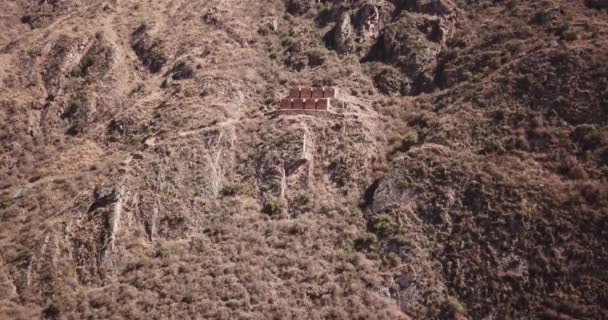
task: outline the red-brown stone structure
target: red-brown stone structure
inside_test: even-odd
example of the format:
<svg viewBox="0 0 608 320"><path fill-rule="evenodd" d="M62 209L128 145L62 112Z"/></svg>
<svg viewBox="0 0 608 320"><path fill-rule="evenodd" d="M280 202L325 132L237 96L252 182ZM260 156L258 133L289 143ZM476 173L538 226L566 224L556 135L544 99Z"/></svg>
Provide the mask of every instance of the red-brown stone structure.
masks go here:
<svg viewBox="0 0 608 320"><path fill-rule="evenodd" d="M325 88L317 87L311 88L307 87L293 88L289 90L288 98L282 99L279 106L279 113L284 114L310 114L320 112L329 111L331 104L331 100L337 98L337 88L331 87Z"/></svg>

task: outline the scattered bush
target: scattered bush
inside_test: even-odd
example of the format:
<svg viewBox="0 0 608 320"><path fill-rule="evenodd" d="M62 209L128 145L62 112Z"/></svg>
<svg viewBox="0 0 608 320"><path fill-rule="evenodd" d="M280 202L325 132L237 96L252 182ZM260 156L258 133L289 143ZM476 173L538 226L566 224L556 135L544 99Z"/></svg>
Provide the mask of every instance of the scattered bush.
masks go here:
<svg viewBox="0 0 608 320"><path fill-rule="evenodd" d="M407 178L402 178L397 182L397 186L399 190L403 191L409 189L413 187L413 182L411 179Z"/></svg>
<svg viewBox="0 0 608 320"><path fill-rule="evenodd" d="M400 224L397 220L392 214L388 213L381 213L371 217L370 222L370 230L376 234L379 238L399 243L403 243L404 231Z"/></svg>
<svg viewBox="0 0 608 320"><path fill-rule="evenodd" d="M283 217L286 213L287 207L287 203L285 199L278 197L270 197L264 203L262 211L266 214L274 218L279 218Z"/></svg>
<svg viewBox="0 0 608 320"><path fill-rule="evenodd" d="M194 69L184 61L182 61L175 64L169 73L170 77L175 80L179 80L190 79L193 77L194 73Z"/></svg>
<svg viewBox="0 0 608 320"><path fill-rule="evenodd" d="M467 319L465 318L467 317L463 318L466 314L466 310L462 304L457 297L451 295L447 297L446 301L446 305L454 318L455 319Z"/></svg>
<svg viewBox="0 0 608 320"><path fill-rule="evenodd" d="M605 142L601 132L597 128L597 126L593 125L584 124L576 126L572 134L572 139L582 147L582 151L593 150L599 147L604 143L608 143L608 138Z"/></svg>
<svg viewBox="0 0 608 320"><path fill-rule="evenodd" d="M226 183L222 188L220 192L223 196L234 196L242 192L243 188L243 185L239 183Z"/></svg>
<svg viewBox="0 0 608 320"><path fill-rule="evenodd" d="M89 114L88 97L84 91L80 91L74 96L69 100L67 108L62 115L62 118L67 119L69 124L69 127L67 131L68 134L73 135L83 132L89 119Z"/></svg>
<svg viewBox="0 0 608 320"><path fill-rule="evenodd" d="M389 252L388 254L384 256L384 263L390 267L393 268L397 267L402 263L401 258L397 253L393 252Z"/></svg>
<svg viewBox="0 0 608 320"><path fill-rule="evenodd" d="M308 57L308 66L313 67L323 65L327 59L328 55L330 54L328 50L326 48L322 47L318 47L305 52L305 53Z"/></svg>
<svg viewBox="0 0 608 320"><path fill-rule="evenodd" d="M310 192L304 191L305 192L300 192L296 197L293 204L296 206L301 208L310 206L311 203L312 205L312 195Z"/></svg>
<svg viewBox="0 0 608 320"><path fill-rule="evenodd" d="M360 251L366 251L372 248L376 242L377 240L376 236L372 233L366 232L364 234L358 237L354 240L354 246L355 250Z"/></svg>

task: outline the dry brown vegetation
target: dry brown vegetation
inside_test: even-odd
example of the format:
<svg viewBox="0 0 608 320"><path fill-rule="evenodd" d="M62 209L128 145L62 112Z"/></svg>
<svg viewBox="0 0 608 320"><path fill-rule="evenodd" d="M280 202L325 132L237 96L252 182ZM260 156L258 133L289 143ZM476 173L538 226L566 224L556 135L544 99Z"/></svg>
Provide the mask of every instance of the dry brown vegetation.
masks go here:
<svg viewBox="0 0 608 320"><path fill-rule="evenodd" d="M606 1L393 0L151 1L15 1L0 3L0 245L0 319L528 319L608 319L608 8ZM339 102L324 116L277 116L273 111L292 85L340 87Z"/></svg>

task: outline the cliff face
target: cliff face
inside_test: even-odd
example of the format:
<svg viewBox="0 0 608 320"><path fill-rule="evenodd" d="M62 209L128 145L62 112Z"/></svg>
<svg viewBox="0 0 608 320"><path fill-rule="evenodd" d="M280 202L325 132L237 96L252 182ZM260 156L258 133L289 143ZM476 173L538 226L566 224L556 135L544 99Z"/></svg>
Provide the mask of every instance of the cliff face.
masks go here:
<svg viewBox="0 0 608 320"><path fill-rule="evenodd" d="M441 319L608 319L608 154L608 14L602 1L379 0L351 1L277 0L267 1L11 1L0 4L0 160L0 319L156 318ZM315 115L278 115L273 112L291 87L299 86L338 86L339 96L330 113Z"/></svg>

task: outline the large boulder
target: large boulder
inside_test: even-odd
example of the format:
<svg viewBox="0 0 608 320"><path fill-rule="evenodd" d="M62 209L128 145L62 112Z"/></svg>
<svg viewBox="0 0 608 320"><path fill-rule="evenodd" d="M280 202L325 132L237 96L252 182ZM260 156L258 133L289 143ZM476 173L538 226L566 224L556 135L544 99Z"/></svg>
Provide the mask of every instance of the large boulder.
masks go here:
<svg viewBox="0 0 608 320"><path fill-rule="evenodd" d="M301 128L292 128L288 134L269 140L270 144L263 146L263 153L257 162L257 182L264 206L269 208L270 214L282 216L293 212L292 204L301 191L308 190L310 187L314 162L314 141L305 126Z"/></svg>
<svg viewBox="0 0 608 320"><path fill-rule="evenodd" d="M403 75L411 80L413 84L413 93L424 92L432 90L437 61L437 57L441 50L445 35L441 27L442 20L421 15L402 13L399 19L385 28L376 45L370 54L371 60L381 61L392 65L399 69Z"/></svg>

